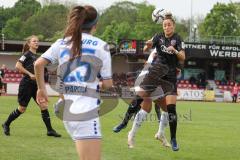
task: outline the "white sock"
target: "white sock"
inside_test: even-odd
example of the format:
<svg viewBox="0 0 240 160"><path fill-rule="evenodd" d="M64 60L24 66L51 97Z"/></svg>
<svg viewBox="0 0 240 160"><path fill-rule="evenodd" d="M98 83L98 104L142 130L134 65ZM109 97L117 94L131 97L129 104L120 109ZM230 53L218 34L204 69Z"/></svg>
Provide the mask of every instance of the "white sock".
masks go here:
<svg viewBox="0 0 240 160"><path fill-rule="evenodd" d="M130 136L134 137L138 129L141 125L142 123L145 119L148 113L144 110L142 108L136 115L134 120L133 123L132 128L129 133L130 135Z"/></svg>
<svg viewBox="0 0 240 160"><path fill-rule="evenodd" d="M165 133L165 128L167 127L168 123L168 112L166 112L162 111L161 114L160 123L159 124L159 128L157 134L160 135L164 135Z"/></svg>

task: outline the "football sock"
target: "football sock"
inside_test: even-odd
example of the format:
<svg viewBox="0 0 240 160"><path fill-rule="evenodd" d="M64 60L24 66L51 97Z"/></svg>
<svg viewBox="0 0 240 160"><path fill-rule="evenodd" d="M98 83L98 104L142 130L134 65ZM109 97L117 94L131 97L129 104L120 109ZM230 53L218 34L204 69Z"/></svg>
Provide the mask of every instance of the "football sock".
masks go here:
<svg viewBox="0 0 240 160"><path fill-rule="evenodd" d="M133 115L137 114L137 113L140 109L141 108L140 104L142 103L143 99L138 96L136 97L135 97L129 105L128 109L126 113L122 122L122 124L126 125L126 123L127 125L130 119L131 119Z"/></svg>
<svg viewBox="0 0 240 160"><path fill-rule="evenodd" d="M159 127L157 134L160 135L164 135L165 131L166 126L167 128L168 122L168 113L163 111L162 112L160 120Z"/></svg>
<svg viewBox="0 0 240 160"><path fill-rule="evenodd" d="M135 117L134 121L133 122L132 128L129 133L130 133L131 136L134 137L138 129L141 125L142 123L145 119L148 113L142 109L140 109L140 110Z"/></svg>
<svg viewBox="0 0 240 160"><path fill-rule="evenodd" d="M168 106L167 104L167 108L169 117L169 124L170 128L171 138L172 139L176 138L177 122L176 104L175 106L175 104L169 104Z"/></svg>
<svg viewBox="0 0 240 160"><path fill-rule="evenodd" d="M160 121L161 114L160 110L160 106L158 106L155 102L155 110L157 117L159 123Z"/></svg>
<svg viewBox="0 0 240 160"><path fill-rule="evenodd" d="M48 109L44 110L41 110L42 119L45 124L46 127L48 131L54 130L53 129L51 125L50 115L49 114Z"/></svg>
<svg viewBox="0 0 240 160"><path fill-rule="evenodd" d="M18 109L19 108L15 109L12 113L11 112L8 118L5 122L4 124L8 126L10 125L12 121L13 121L17 118L22 114Z"/></svg>

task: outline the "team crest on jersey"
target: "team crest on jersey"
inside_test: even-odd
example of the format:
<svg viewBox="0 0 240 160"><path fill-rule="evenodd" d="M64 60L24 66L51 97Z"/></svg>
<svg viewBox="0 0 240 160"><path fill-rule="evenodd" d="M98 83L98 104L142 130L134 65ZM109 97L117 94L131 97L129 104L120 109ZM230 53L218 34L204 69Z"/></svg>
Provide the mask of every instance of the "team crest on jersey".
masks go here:
<svg viewBox="0 0 240 160"><path fill-rule="evenodd" d="M171 40L170 44L171 42L171 46L175 46L176 44L176 40Z"/></svg>

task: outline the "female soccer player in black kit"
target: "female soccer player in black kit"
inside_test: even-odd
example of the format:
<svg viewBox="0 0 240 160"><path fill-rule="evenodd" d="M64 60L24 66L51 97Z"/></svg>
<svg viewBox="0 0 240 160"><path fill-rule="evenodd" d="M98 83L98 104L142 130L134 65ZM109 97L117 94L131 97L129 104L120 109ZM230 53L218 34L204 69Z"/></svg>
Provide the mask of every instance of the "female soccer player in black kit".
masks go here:
<svg viewBox="0 0 240 160"><path fill-rule="evenodd" d="M28 37L26 43L23 47L23 51L22 52L23 54L16 64L16 68L22 73L24 74L24 75L19 85L18 99L19 107L16 109L11 113L10 114L8 118L2 125L4 133L6 136L10 136L10 125L12 121L13 121L26 111L27 106L31 99L32 98L36 101L37 86L34 73L34 62L36 61L37 57L36 52L38 48L38 41L39 41L37 36L31 35L33 36ZM50 116L47 107L38 105L40 106L43 122L45 123L47 130L47 135L50 136L57 137L61 137L61 135L56 132L52 127L51 125Z"/></svg>
<svg viewBox="0 0 240 160"><path fill-rule="evenodd" d="M176 140L177 120L176 106L177 90L176 82L177 80L176 73L176 69L179 62L183 62L185 59L184 43L182 41L180 36L174 32L175 30L175 22L173 18L171 12L164 15L163 25L162 25L164 33L157 34L150 40L148 40L144 49L145 50L152 48L156 48L157 52L154 61L153 66L149 70L149 72L143 80L141 85L142 91L137 94L142 97L143 101L141 105L141 109L136 116L134 120L132 128L128 135L128 145L132 149L134 141L134 137L138 129L145 118L151 109L152 102L149 96L151 92L155 90L157 86L161 86L166 96L158 101L159 104L166 107L169 115L169 121L171 137L171 143L173 151L178 151L179 147Z"/></svg>

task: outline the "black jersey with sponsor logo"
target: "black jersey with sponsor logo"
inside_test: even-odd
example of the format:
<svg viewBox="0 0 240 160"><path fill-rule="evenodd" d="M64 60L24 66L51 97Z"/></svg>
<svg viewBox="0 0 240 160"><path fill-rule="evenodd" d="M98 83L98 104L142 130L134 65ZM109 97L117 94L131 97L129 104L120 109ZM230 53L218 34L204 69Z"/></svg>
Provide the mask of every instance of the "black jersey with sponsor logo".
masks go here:
<svg viewBox="0 0 240 160"><path fill-rule="evenodd" d="M36 54L35 54L30 51L25 52L23 55L22 55L18 61L21 63L22 63L23 67L27 70L33 74L34 74L34 63L37 59L38 58ZM24 74L24 78L26 79L30 79L30 77L28 75Z"/></svg>
<svg viewBox="0 0 240 160"><path fill-rule="evenodd" d="M178 67L179 63L178 59L176 55L177 54L172 54L167 51L167 49L169 46L173 46L176 50L180 51L184 49L184 43L179 35L175 33L169 38L166 38L164 34L162 33L158 34L156 34L153 38L153 48L156 48L158 54L158 58L157 58L159 62L165 64L169 67L169 71L167 75L167 76L176 77L176 68Z"/></svg>

